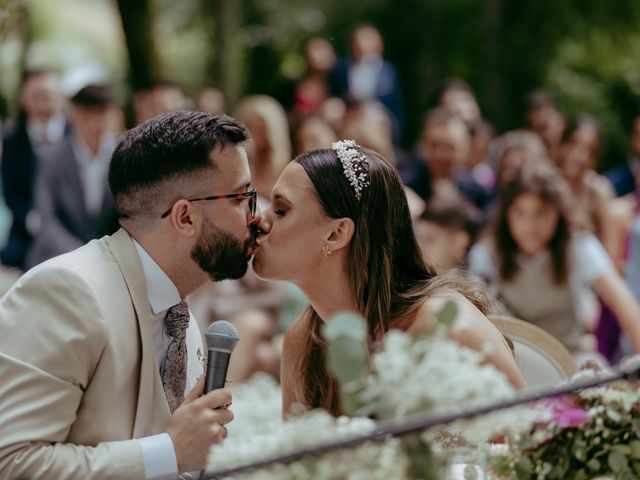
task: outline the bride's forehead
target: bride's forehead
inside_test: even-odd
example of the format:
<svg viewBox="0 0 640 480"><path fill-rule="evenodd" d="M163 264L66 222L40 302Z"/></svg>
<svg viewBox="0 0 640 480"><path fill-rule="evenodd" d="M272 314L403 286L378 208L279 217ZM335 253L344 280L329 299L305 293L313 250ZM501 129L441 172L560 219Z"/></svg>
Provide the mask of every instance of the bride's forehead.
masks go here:
<svg viewBox="0 0 640 480"><path fill-rule="evenodd" d="M288 197L297 196L305 196L313 193L313 185L311 181L302 166L294 162L288 165L283 171L274 188L274 193L277 192L284 194Z"/></svg>

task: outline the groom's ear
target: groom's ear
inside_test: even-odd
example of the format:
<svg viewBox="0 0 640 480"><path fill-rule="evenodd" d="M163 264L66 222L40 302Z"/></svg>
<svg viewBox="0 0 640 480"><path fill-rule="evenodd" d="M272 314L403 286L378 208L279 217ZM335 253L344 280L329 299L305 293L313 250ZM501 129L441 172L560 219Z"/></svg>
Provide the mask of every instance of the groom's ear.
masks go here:
<svg viewBox="0 0 640 480"><path fill-rule="evenodd" d="M353 220L349 218L344 218L340 219L333 220L333 227L327 240L327 243L331 251L336 251L348 247L353 237L355 230L355 226Z"/></svg>

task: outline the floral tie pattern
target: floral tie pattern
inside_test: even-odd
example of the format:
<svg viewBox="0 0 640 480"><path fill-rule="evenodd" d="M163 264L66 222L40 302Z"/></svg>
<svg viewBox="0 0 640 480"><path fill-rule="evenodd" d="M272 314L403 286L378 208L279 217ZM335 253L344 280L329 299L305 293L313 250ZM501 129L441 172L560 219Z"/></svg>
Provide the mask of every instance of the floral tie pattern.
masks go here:
<svg viewBox="0 0 640 480"><path fill-rule="evenodd" d="M167 312L165 319L165 325L168 334L173 337L166 354L162 379L164 390L171 413L183 402L186 382L187 352L185 336L190 319L188 307L184 300L178 304L170 308Z"/></svg>

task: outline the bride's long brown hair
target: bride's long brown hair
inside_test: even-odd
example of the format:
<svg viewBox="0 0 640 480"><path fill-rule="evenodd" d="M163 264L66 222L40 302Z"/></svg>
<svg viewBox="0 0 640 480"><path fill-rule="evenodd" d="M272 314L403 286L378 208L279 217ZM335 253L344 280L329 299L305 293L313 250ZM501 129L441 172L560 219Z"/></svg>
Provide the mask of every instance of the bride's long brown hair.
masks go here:
<svg viewBox="0 0 640 480"><path fill-rule="evenodd" d="M427 297L439 290L448 289L462 293L483 312L487 310L487 301L482 290L456 274L437 275L434 269L424 262L415 238L405 192L399 176L393 167L374 151L358 148L368 161L368 178L370 185L363 190L360 201L356 199L354 191L345 176L342 165L334 149L318 150L302 154L294 160L302 166L315 188L315 194L328 218L351 218L355 224L355 232L350 245L346 263L346 269L353 296L360 312L367 320L369 337L372 344L392 327L402 328L401 321L419 307ZM310 306L300 320L304 338L299 351L290 359L294 369L292 390L295 400L308 408L323 407L336 415L340 412L336 382L326 367L324 342L320 333L322 320Z"/></svg>

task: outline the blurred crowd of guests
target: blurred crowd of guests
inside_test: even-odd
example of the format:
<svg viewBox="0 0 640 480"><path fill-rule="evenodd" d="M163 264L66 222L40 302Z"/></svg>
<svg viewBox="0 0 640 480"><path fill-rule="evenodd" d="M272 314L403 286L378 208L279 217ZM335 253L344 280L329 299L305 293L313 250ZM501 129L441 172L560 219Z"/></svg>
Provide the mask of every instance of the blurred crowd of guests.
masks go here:
<svg viewBox="0 0 640 480"><path fill-rule="evenodd" d="M222 92L208 87L190 99L173 83L161 83L132 95L132 121L138 123L164 112L186 108L216 113L229 113L247 126L253 139L247 149L261 209L266 207L277 176L294 155L313 149L328 148L339 138L347 138L382 154L397 170L405 184L417 238L426 260L440 270L463 269L481 278L508 313L538 325L556 337L578 357L591 355L613 363L640 344L640 339L625 338L625 327L640 318L640 235L638 183L640 179L640 111L630 127L629 154L614 171L596 173L602 141L598 120L586 114L568 119L549 93L540 90L529 95L522 128L497 136L491 122L483 117L473 92L462 80L446 81L433 108L426 112L420 134L409 151L399 147L404 130L403 98L396 69L384 56L383 38L375 27L363 24L353 31L351 49L343 58L337 55L329 39L313 37L305 46L306 71L302 77L283 86L275 96L253 95L244 98L228 112ZM50 70L29 71L21 85L21 115L3 139L1 168L3 197L12 217L8 238L1 255L3 265L21 271L117 229L117 214L105 179L117 134L125 128L125 117L108 83L91 83L63 96L58 74ZM239 382L258 370L278 375L278 335L305 306L301 295L292 286L261 283L250 271L243 280L207 285L188 301L202 327L222 317L236 323L242 339L232 360L230 377Z"/></svg>

